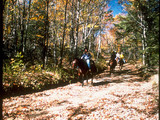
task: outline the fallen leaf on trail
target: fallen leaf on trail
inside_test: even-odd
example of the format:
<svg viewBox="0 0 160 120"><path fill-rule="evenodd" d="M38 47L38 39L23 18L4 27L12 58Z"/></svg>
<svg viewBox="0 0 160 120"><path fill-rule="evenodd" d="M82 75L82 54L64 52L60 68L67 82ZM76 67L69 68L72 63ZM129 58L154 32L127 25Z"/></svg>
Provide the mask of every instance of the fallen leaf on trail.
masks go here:
<svg viewBox="0 0 160 120"><path fill-rule="evenodd" d="M130 75L125 71L121 75L121 80L123 81L119 82L119 74L115 72L112 80L108 74L110 74L106 72L98 76L103 76L96 80L94 78L93 82L96 81L94 85L90 87L88 86L84 86L82 87L80 82L70 84L65 86L30 94L13 97L4 99L3 110L4 120L9 120L16 119L14 120L25 119L34 119L32 120L41 119L58 119L62 120L73 119L86 119L91 120L104 119L132 119L139 120L151 119L158 120L158 103L154 102L155 96L159 92L156 90L152 90L152 82L148 81L136 81L140 79L136 74ZM126 67L125 69L131 70L133 65L130 65L130 68ZM107 79L110 84L106 84ZM124 80L128 78L128 81Z"/></svg>

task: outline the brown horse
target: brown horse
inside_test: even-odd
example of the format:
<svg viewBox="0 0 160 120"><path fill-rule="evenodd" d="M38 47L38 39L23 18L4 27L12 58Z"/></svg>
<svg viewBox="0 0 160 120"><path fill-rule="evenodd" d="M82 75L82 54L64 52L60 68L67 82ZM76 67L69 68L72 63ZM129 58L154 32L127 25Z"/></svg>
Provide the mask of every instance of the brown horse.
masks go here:
<svg viewBox="0 0 160 120"><path fill-rule="evenodd" d="M87 64L83 59L75 58L72 63L72 67L75 68L79 69L78 70L78 76L79 76L81 80L82 86L84 85L84 79L86 76L87 84L88 86L88 78L90 74L91 76L91 85L93 85L93 76L97 71L97 69L95 65L94 61L91 60L90 62L91 70L90 72Z"/></svg>
<svg viewBox="0 0 160 120"><path fill-rule="evenodd" d="M111 73L112 72L113 72L117 64L117 61L115 59L111 59L109 63L110 67L110 75Z"/></svg>
<svg viewBox="0 0 160 120"><path fill-rule="evenodd" d="M120 70L122 70L122 69L124 62L122 58L120 58L119 63Z"/></svg>

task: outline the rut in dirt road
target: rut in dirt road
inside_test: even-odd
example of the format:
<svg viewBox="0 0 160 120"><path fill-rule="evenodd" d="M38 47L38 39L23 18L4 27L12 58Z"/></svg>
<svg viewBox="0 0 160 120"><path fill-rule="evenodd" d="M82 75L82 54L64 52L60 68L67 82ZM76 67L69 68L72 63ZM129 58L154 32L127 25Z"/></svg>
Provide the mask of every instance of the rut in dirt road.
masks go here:
<svg viewBox="0 0 160 120"><path fill-rule="evenodd" d="M17 119L17 120L21 119L40 120L44 119L63 120L71 120L84 119L91 120L95 119L102 120L117 119L115 120L121 119L130 120L141 119L158 120L158 103L156 99L158 99L158 89L154 89L153 83L158 83L158 75L154 75L147 80L143 80L143 77L139 76L138 71L135 66L129 64L125 64L124 69L120 72L116 69L115 73L110 76L108 72L105 72L96 76L97 78L92 82L94 82L93 86L86 86L86 84L83 88L79 82L54 89L46 90L42 92L38 92L36 93L18 96L4 99L3 106L3 114L5 120L10 119Z"/></svg>

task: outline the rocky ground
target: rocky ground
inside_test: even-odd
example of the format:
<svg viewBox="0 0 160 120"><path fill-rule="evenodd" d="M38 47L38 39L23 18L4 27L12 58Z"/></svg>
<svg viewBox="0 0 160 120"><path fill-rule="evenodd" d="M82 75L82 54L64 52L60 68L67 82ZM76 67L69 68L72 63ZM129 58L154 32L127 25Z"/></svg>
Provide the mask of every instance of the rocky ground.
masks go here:
<svg viewBox="0 0 160 120"><path fill-rule="evenodd" d="M155 74L148 78L140 75L138 69L133 65L126 63L123 68L120 72L117 65L115 72L109 76L109 72L107 71L98 75L94 79L94 86L86 85L82 87L79 82L60 87L53 89L43 91L30 94L13 97L3 99L3 110L4 120L22 120L20 119L29 120L88 120L146 120L158 120L159 116L158 111L159 90L158 85L158 74Z"/></svg>

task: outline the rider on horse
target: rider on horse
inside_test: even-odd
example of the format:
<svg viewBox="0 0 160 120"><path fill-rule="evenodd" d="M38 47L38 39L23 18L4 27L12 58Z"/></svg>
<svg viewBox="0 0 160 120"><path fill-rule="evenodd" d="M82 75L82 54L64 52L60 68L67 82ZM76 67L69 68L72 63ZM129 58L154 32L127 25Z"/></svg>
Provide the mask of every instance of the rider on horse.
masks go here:
<svg viewBox="0 0 160 120"><path fill-rule="evenodd" d="M119 63L120 57L119 51L118 53L117 51L116 57L117 63Z"/></svg>
<svg viewBox="0 0 160 120"><path fill-rule="evenodd" d="M123 52L121 52L120 56L120 60L121 58L125 64L125 60L124 57Z"/></svg>
<svg viewBox="0 0 160 120"><path fill-rule="evenodd" d="M91 57L92 57L90 53L89 53L87 48L84 49L84 53L81 58L82 59L84 59L85 60L87 64L89 69L91 69L90 62Z"/></svg>
<svg viewBox="0 0 160 120"><path fill-rule="evenodd" d="M111 54L111 58L109 64L110 64L111 60L115 65L116 66L117 65L116 60L116 52L114 50Z"/></svg>
<svg viewBox="0 0 160 120"><path fill-rule="evenodd" d="M109 62L110 68L110 74L113 70L114 71L115 68L117 64L116 59L116 52L114 50L111 54L111 58Z"/></svg>
<svg viewBox="0 0 160 120"><path fill-rule="evenodd" d="M115 60L116 56L116 52L114 50L111 54L111 60Z"/></svg>

